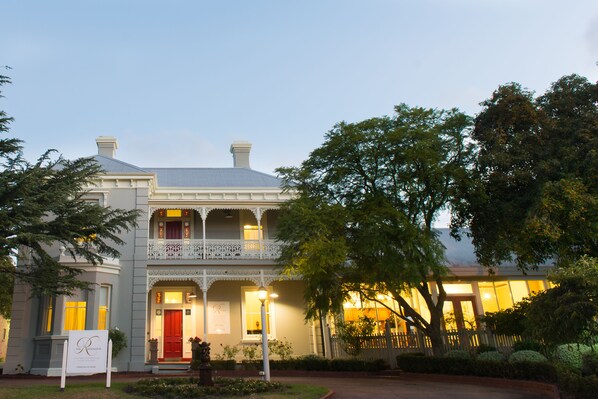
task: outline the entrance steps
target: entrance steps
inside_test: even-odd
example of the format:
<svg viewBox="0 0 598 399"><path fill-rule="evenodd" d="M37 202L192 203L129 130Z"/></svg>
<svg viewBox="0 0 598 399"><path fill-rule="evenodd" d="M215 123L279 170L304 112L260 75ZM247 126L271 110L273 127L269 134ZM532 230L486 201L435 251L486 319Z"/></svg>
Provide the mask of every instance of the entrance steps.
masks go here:
<svg viewBox="0 0 598 399"><path fill-rule="evenodd" d="M152 367L152 374L185 374L189 372L190 368L190 364L188 363L161 363L157 365Z"/></svg>

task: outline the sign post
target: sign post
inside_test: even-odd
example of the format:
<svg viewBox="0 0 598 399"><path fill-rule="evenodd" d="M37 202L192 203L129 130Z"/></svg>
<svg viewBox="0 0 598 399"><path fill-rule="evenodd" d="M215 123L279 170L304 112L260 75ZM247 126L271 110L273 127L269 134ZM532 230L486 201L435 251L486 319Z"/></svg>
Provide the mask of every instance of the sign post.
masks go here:
<svg viewBox="0 0 598 399"><path fill-rule="evenodd" d="M78 331L69 331L68 341L65 341L64 347L61 380L61 391L64 391L65 383L66 373L73 375L86 375L107 372L106 388L110 388L111 378L111 350L112 342L108 340L108 330L80 330Z"/></svg>

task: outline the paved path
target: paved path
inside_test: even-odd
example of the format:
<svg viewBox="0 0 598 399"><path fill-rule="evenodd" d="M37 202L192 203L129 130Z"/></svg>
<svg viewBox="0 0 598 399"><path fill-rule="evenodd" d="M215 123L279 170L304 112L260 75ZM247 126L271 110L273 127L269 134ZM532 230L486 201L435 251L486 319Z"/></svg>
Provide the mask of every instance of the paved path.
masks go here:
<svg viewBox="0 0 598 399"><path fill-rule="evenodd" d="M307 383L324 386L335 392L331 399L469 399L544 399L554 397L547 394L503 387L497 387L490 384L478 385L473 385L469 383L431 382L420 378L410 379L403 377L345 378L337 378L319 377L315 378L299 377L275 377L273 381L283 381L293 383Z"/></svg>

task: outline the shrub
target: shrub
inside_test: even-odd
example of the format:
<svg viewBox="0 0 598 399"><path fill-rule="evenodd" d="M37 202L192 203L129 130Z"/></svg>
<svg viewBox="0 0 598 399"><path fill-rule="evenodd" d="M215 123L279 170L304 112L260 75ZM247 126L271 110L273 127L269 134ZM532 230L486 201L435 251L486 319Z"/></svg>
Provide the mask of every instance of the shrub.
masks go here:
<svg viewBox="0 0 598 399"><path fill-rule="evenodd" d="M476 350L476 354L480 355L479 354L487 352L494 352L498 350L493 346L487 344L481 343Z"/></svg>
<svg viewBox="0 0 598 399"><path fill-rule="evenodd" d="M241 349L236 345L225 345L219 344L222 348L222 353L220 354L215 355L215 359L220 360L234 360Z"/></svg>
<svg viewBox="0 0 598 399"><path fill-rule="evenodd" d="M578 371L582 369L582 355L592 350L589 346L581 344L565 344L557 347L554 353L554 359L561 362L571 368Z"/></svg>
<svg viewBox="0 0 598 399"><path fill-rule="evenodd" d="M250 344L242 347L242 352L246 360L251 361L249 362L253 361L258 358L258 353L261 352L260 347L259 349L259 344Z"/></svg>
<svg viewBox="0 0 598 399"><path fill-rule="evenodd" d="M486 352L480 353L477 357L477 359L483 361L487 361L502 362L506 360L504 355L501 353L497 351L488 351Z"/></svg>
<svg viewBox="0 0 598 399"><path fill-rule="evenodd" d="M234 370L236 364L235 360L210 360L210 364L214 370ZM190 366L190 370L199 370L201 362L200 360L192 360Z"/></svg>
<svg viewBox="0 0 598 399"><path fill-rule="evenodd" d="M470 359L471 355L468 351L462 350L456 349L458 350L453 350L447 351L444 355L444 357L451 358Z"/></svg>
<svg viewBox="0 0 598 399"><path fill-rule="evenodd" d="M127 348L127 339L126 335L122 331L115 327L115 328L109 330L108 336L111 341L112 339L112 358L115 358L123 349Z"/></svg>
<svg viewBox="0 0 598 399"><path fill-rule="evenodd" d="M509 363L526 362L546 362L549 360L540 353L536 351L530 350L522 350L513 353L509 358Z"/></svg>
<svg viewBox="0 0 598 399"><path fill-rule="evenodd" d="M593 375L598 376L598 352L594 351L583 354L582 359L582 365L581 372L582 370L582 375L586 376Z"/></svg>
<svg viewBox="0 0 598 399"><path fill-rule="evenodd" d="M542 345L536 341L535 341L528 339L516 342L513 346L513 352L516 352L526 350L530 350L534 351L539 352L542 350Z"/></svg>
<svg viewBox="0 0 598 399"><path fill-rule="evenodd" d="M579 399L595 399L598 391L598 377L594 376L589 376L583 377L570 370L564 370L559 373L558 385L560 390L564 397Z"/></svg>
<svg viewBox="0 0 598 399"><path fill-rule="evenodd" d="M290 358L293 352L292 344L288 341L284 340L275 340L277 339L268 341L268 346L270 353L271 353L280 357L280 359L285 360Z"/></svg>
<svg viewBox="0 0 598 399"><path fill-rule="evenodd" d="M330 369L330 364L329 360L320 356L314 355L306 355L296 360L298 365L297 364L298 369L310 371L313 370L321 371L325 371Z"/></svg>

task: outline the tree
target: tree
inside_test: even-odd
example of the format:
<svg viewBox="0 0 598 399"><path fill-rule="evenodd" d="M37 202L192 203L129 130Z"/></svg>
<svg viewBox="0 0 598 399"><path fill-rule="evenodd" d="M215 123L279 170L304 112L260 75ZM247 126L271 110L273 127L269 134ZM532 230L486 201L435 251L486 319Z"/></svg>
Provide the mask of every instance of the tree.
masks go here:
<svg viewBox="0 0 598 399"><path fill-rule="evenodd" d="M0 258L0 316L9 319L11 315L12 301L14 282L14 277L11 271L14 270L14 266L10 258Z"/></svg>
<svg viewBox="0 0 598 399"><path fill-rule="evenodd" d="M400 318L416 326L431 339L435 354L443 351L440 335L444 303L446 296L442 282L447 270L444 265L443 248L431 227L439 212L458 199L457 195L467 186L467 166L470 162L471 150L465 143L471 124L470 118L455 109L449 111L409 107L401 103L392 117L373 118L357 123L340 123L327 133L324 144L312 152L299 168L278 168L285 187L296 192L298 197L282 206L277 237L284 243L279 261L287 274L299 274L306 283L305 296L308 318L329 312L339 312L350 292L357 292L365 298L386 305L376 299L376 292L389 293L400 304L400 310L388 309ZM421 294L431 315L429 320L412 307L402 295L413 288ZM435 282L437 294L430 289L429 281Z"/></svg>
<svg viewBox="0 0 598 399"><path fill-rule="evenodd" d="M507 309L485 315L484 320L491 329L499 334L521 335L542 343L547 348L553 348L560 344L575 343L594 344L598 331L598 259L584 256L565 268L558 268L547 277L556 285L554 287L529 297L518 303L511 309Z"/></svg>
<svg viewBox="0 0 598 399"><path fill-rule="evenodd" d="M78 279L82 270L62 265L47 252L51 245L62 245L73 258L80 257L95 265L102 263L104 256L119 257L119 252L115 247L124 243L118 234L135 226L139 211L114 209L86 200L86 193L102 171L99 165L91 158L82 158L71 161L54 156L55 152L50 150L45 153L33 164L24 159L20 140L12 138L1 138L0 146L0 260L19 255L29 263L23 267L1 267L0 274L9 274L32 287L32 295L68 295L79 289L89 288L89 284ZM8 133L11 120L4 111L0 111L0 133ZM0 86L11 82L6 76L0 76Z"/></svg>
<svg viewBox="0 0 598 399"><path fill-rule="evenodd" d="M479 146L474 171L475 189L470 190L467 201L460 204L460 218L455 220L453 227L469 226L479 262L489 267L514 259L522 270L539 265L553 259L560 265L569 265L583 255L598 256L598 250L598 117L598 86L576 75L562 77L542 96L535 98L533 94L515 83L499 87L488 100L482 103L483 109L476 118L472 136Z"/></svg>

